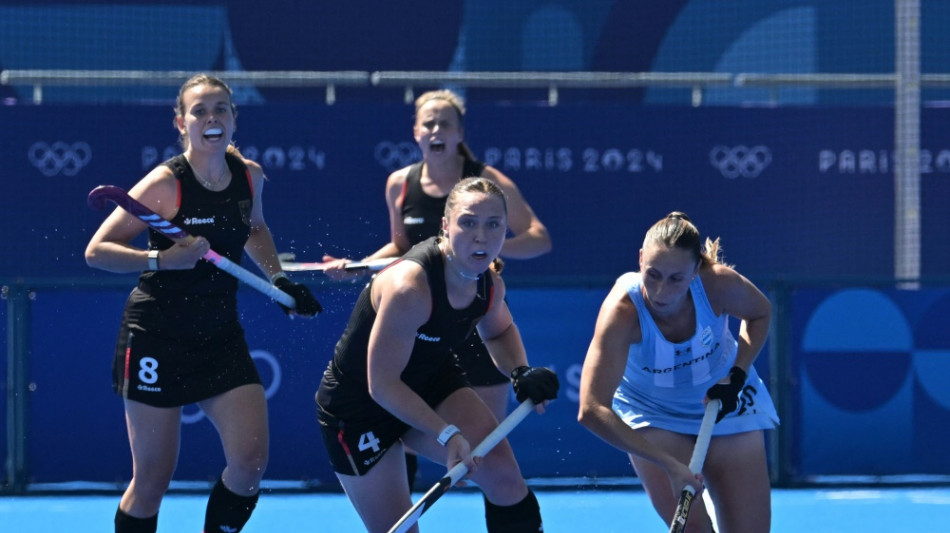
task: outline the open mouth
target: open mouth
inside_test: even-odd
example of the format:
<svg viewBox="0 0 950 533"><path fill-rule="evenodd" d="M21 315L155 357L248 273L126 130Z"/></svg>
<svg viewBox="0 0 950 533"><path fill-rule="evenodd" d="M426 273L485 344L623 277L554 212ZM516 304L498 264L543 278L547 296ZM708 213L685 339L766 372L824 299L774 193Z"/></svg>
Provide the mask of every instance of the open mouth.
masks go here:
<svg viewBox="0 0 950 533"><path fill-rule="evenodd" d="M477 251L472 254L472 255L475 259L482 260L489 258L487 252L483 251Z"/></svg>
<svg viewBox="0 0 950 533"><path fill-rule="evenodd" d="M203 135L205 139L215 141L220 140L223 136L223 128L209 128Z"/></svg>
<svg viewBox="0 0 950 533"><path fill-rule="evenodd" d="M443 152L445 149L445 143L440 140L435 140L430 143L430 150L434 152Z"/></svg>

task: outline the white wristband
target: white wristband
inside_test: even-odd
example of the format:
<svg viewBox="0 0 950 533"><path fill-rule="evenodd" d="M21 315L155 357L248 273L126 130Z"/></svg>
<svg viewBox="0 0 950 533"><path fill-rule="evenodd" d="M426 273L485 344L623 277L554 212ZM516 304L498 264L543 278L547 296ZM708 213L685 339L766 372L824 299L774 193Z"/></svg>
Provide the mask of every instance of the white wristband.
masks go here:
<svg viewBox="0 0 950 533"><path fill-rule="evenodd" d="M456 434L460 433L460 429L454 425L450 424L445 427L439 435L437 441L441 446L445 447L450 439Z"/></svg>
<svg viewBox="0 0 950 533"><path fill-rule="evenodd" d="M273 284L279 279L288 279L288 277L284 271L280 271L271 276L271 283Z"/></svg>
<svg viewBox="0 0 950 533"><path fill-rule="evenodd" d="M153 271L159 270L159 250L152 249L154 250L149 250L147 255L148 259L148 270Z"/></svg>

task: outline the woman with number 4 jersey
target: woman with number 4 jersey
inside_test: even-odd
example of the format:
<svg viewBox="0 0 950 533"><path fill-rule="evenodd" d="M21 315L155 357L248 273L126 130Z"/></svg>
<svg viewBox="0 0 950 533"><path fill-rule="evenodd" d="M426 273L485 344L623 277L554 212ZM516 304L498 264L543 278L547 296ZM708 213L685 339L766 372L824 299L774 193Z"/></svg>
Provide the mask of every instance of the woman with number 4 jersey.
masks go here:
<svg viewBox="0 0 950 533"><path fill-rule="evenodd" d="M273 239L262 214L261 191L265 179L260 165L243 158L230 142L237 120L230 89L221 79L199 74L185 82L179 92L174 123L181 136L184 152L152 170L130 190L130 196L196 237L186 242L175 242L149 228L147 250L130 244L149 226L121 209L114 210L91 239L85 254L88 265L113 272L143 272L126 303L113 365L114 390L123 396L133 463L132 480L122 497L115 516L115 533L155 533L159 508L178 461L182 406L196 402L218 430L227 463L208 500L204 524L204 532L240 531L254 510L268 457L267 411L264 391L237 318L237 280L200 258L211 248L237 264L245 251L278 288L295 298L295 309L283 308L289 314L312 316L322 308L304 285L292 283L280 269Z"/></svg>
<svg viewBox="0 0 950 533"><path fill-rule="evenodd" d="M318 415L324 442L339 480L369 531L387 531L412 506L404 458L404 445L450 468L463 461L485 496L487 530L493 533L542 531L538 502L526 485L508 442L504 440L483 458L473 459L470 450L498 425L496 418L468 385L451 352L476 326L497 368L510 377L519 402L531 398L539 412L557 395L558 383L555 373L543 367L528 367L524 346L504 299L505 287L501 277L489 267L503 246L508 212L504 193L491 179L473 178L460 181L448 195L441 235L418 243L399 260L377 274L362 291L317 392Z"/></svg>
<svg viewBox="0 0 950 533"><path fill-rule="evenodd" d="M752 366L768 335L771 313L770 301L747 279L719 260L719 240L706 239L704 250L698 231L685 214L675 211L653 225L646 235L639 256L639 271L622 275L603 302L581 375L579 422L608 443L627 453L654 507L667 526L671 523L680 493L688 484L699 492L706 483L715 508L719 533L764 533L770 530L771 504L763 431L776 427L778 420L770 395ZM707 401L715 399L722 402L701 474L693 475L688 466ZM712 523L704 506L696 498L686 524L688 532L712 532ZM738 341L728 327L729 315L739 319Z"/></svg>
<svg viewBox="0 0 950 533"><path fill-rule="evenodd" d="M508 221L510 233L504 241L500 257L512 259L529 259L548 253L551 249L551 240L547 230L530 207L513 181L498 170L477 160L464 141L464 125L465 107L461 98L450 90L438 90L424 93L415 100L415 122L413 134L422 154L422 161L393 172L386 182L386 200L390 219L391 241L369 256L367 260L401 256L412 246L439 233L447 195L460 179L470 177L482 177L493 181L505 192L508 203ZM455 354L470 383L500 421L506 416L508 404L507 378L498 372L477 334L455 349ZM341 268L349 261L324 255L323 261L337 261L325 272L332 277L341 278L346 276Z"/></svg>

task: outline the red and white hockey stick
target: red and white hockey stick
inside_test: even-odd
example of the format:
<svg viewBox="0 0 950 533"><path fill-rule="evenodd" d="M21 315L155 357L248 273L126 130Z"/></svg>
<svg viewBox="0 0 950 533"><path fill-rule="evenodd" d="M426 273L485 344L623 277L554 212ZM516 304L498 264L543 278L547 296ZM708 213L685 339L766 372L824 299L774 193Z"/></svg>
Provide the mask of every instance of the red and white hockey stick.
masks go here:
<svg viewBox="0 0 950 533"><path fill-rule="evenodd" d="M387 533L406 533L432 505L468 472L468 468L462 462L452 468L415 504L409 510ZM472 450L472 457L483 457L511 432L534 408L534 404L530 399L526 399Z"/></svg>
<svg viewBox="0 0 950 533"><path fill-rule="evenodd" d="M721 407L721 401L716 399L708 402L705 411L689 465L690 471L695 474L701 473L711 439L716 417ZM684 533L691 505L696 492L691 485L687 485L682 492L670 527L669 533Z"/></svg>
<svg viewBox="0 0 950 533"><path fill-rule="evenodd" d="M121 188L109 185L103 185L95 188L89 193L87 200L90 207L97 210L103 209L108 202L112 202L147 224L163 235L175 241L188 241L194 237L157 214L130 196ZM261 277L257 276L213 250L210 250L204 254L203 258L222 270L230 274L287 307L294 308L296 303L292 296L280 290Z"/></svg>
<svg viewBox="0 0 950 533"><path fill-rule="evenodd" d="M281 253L279 256L282 269L289 272L307 271L314 272L324 272L330 264L330 262L296 262L293 253ZM375 271L379 271L398 259L397 257L348 262L344 265L343 270L353 272L362 270Z"/></svg>

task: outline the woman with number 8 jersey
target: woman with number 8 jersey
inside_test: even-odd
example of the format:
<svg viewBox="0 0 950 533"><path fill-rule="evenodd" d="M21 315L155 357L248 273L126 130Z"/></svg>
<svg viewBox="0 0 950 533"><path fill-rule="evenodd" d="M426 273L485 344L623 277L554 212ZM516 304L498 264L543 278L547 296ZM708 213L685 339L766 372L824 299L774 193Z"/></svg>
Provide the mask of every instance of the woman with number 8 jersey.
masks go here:
<svg viewBox="0 0 950 533"><path fill-rule="evenodd" d="M182 406L196 403L213 423L220 436L226 464L210 495L204 519L205 532L240 531L253 512L268 459L268 421L264 391L237 317L237 279L201 259L210 248L238 264L245 251L276 286L294 298L296 306L283 312L309 317L320 311L320 305L304 285L293 283L281 271L271 233L264 219L261 198L264 176L260 166L242 157L230 141L237 122L229 86L216 77L200 74L186 81L179 91L174 124L180 134L184 152L152 170L129 190L131 196L165 219L187 229L194 239L176 242L149 228L148 250L130 244L149 226L122 209L114 210L91 239L85 253L88 265L112 272L143 272L126 303L113 363L113 389L125 399L125 412L133 463L132 480L121 499L114 520L116 533L151 533L157 530L159 508L177 465L180 441Z"/></svg>
<svg viewBox="0 0 950 533"><path fill-rule="evenodd" d="M404 444L427 458L451 467L462 461L470 470L469 476L484 491L488 532L541 532L541 517L537 500L527 487L507 440L502 442L483 458L473 459L470 450L498 425L495 417L467 383L451 352L476 326L496 366L510 378L520 402L530 397L540 411L557 393L558 377L547 368L529 367L521 338L504 299L505 288L501 276L489 268L504 243L507 214L505 195L493 181L478 177L460 181L448 195L440 236L419 243L397 261L376 275L361 293L316 394L321 432L333 467L345 491L370 532L386 532L412 506L404 458Z"/></svg>

